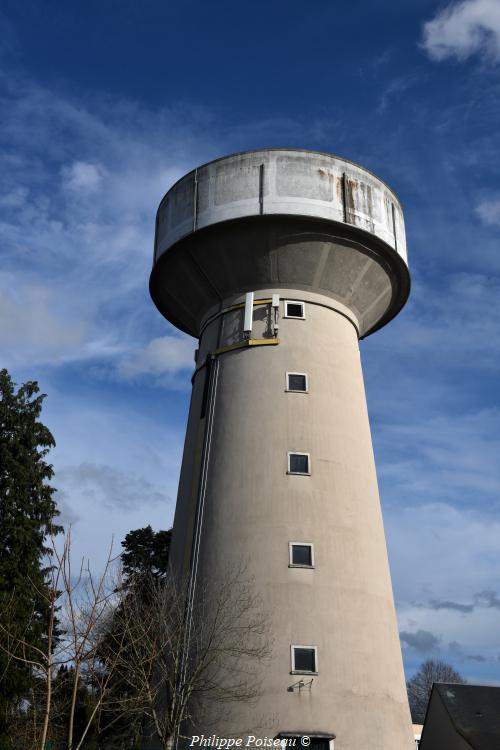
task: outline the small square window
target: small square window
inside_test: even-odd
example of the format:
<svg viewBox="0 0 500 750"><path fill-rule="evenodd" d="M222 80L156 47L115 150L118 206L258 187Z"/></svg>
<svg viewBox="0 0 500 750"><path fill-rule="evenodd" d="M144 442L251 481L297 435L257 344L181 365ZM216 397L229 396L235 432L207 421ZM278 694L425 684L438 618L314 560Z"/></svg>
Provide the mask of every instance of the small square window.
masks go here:
<svg viewBox="0 0 500 750"><path fill-rule="evenodd" d="M293 567L314 568L314 562L313 545L309 543L293 542L289 542L289 566Z"/></svg>
<svg viewBox="0 0 500 750"><path fill-rule="evenodd" d="M302 453L288 452L288 473L293 474L310 475L310 457L308 453Z"/></svg>
<svg viewBox="0 0 500 750"><path fill-rule="evenodd" d="M286 373L287 379L287 391L298 392L308 392L308 379L307 374L303 373Z"/></svg>
<svg viewBox="0 0 500 750"><path fill-rule="evenodd" d="M285 301L285 318L305 319L305 307L303 302L295 301Z"/></svg>
<svg viewBox="0 0 500 750"><path fill-rule="evenodd" d="M318 671L317 656L317 648L314 646L306 646L292 645L291 648L292 673L297 673L316 674Z"/></svg>

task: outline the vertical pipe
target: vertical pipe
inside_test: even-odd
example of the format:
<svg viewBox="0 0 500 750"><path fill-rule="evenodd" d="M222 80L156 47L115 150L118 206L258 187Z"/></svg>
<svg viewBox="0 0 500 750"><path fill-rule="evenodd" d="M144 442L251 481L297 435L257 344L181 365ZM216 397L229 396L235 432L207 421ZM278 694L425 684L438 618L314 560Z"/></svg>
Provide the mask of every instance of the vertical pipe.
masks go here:
<svg viewBox="0 0 500 750"><path fill-rule="evenodd" d="M394 237L395 249L397 252L398 246L396 229L396 225L395 208L394 203L391 203L392 213L392 217L393 233Z"/></svg>
<svg viewBox="0 0 500 750"><path fill-rule="evenodd" d="M344 223L349 223L348 219L347 206L347 176L345 172L343 172L342 177L342 192L343 214L343 219Z"/></svg>
<svg viewBox="0 0 500 750"><path fill-rule="evenodd" d="M259 213L262 215L264 212L264 168L265 170L264 164L261 164L259 168Z"/></svg>
<svg viewBox="0 0 500 750"><path fill-rule="evenodd" d="M197 499L189 575L187 586L186 603L184 624L185 628L181 658L181 666L178 686L178 690L182 690L186 680L187 658L191 637L193 610L195 596L198 565L202 531L208 472L217 387L219 360L212 355L209 368L207 360L207 369L208 389L205 421L205 427ZM173 742L173 747L178 748L180 726L178 727Z"/></svg>
<svg viewBox="0 0 500 750"><path fill-rule="evenodd" d="M194 180L194 184L193 207L193 231L197 230L197 224L198 202L198 169L195 169Z"/></svg>

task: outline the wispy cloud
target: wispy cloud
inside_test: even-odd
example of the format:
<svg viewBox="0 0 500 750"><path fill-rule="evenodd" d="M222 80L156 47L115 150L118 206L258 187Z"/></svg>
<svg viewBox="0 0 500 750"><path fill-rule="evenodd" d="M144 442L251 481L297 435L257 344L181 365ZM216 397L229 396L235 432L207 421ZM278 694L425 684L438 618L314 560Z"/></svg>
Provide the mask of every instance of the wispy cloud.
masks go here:
<svg viewBox="0 0 500 750"><path fill-rule="evenodd" d="M427 606L431 609L435 610L439 610L443 609L448 610L455 611L463 613L469 613L474 611L474 604L463 604L458 602L454 602L446 600L442 601L435 600L431 600Z"/></svg>
<svg viewBox="0 0 500 750"><path fill-rule="evenodd" d="M500 557L500 523L495 514L486 515L481 508L473 509L469 507L457 508L444 503L425 503L417 506L410 504L387 510L385 516L394 574L394 586L398 600L406 602L420 622L434 611L436 617L443 616L444 608L437 607L424 608L416 602L426 601L459 602L463 604L474 604L494 612L495 608L490 605L493 600L485 595L484 591L495 592L497 584L497 571L494 564ZM463 616L460 610L456 608L457 616Z"/></svg>
<svg viewBox="0 0 500 750"><path fill-rule="evenodd" d="M467 663L473 660L468 656L481 655L490 666L496 661L498 654L498 631L500 624L497 567L500 556L500 524L495 514L484 515L480 494L476 499L476 507L455 508L445 503L410 504L387 509L385 519L401 633L410 635L401 639L406 645L405 660L410 671L418 666L426 648L430 649L425 655L435 654L461 668L468 676ZM431 633L434 639L416 636L420 631ZM432 488L427 494L432 495Z"/></svg>
<svg viewBox="0 0 500 750"><path fill-rule="evenodd" d="M436 502L446 502L461 507L480 502L481 509L500 507L500 469L497 458L500 453L500 411L492 408L467 413L425 417L421 418L413 414L410 423L378 425L377 447L384 459L380 469L381 480L394 504L398 505L402 499L420 504L429 502L430 497Z"/></svg>
<svg viewBox="0 0 500 750"><path fill-rule="evenodd" d="M152 376L159 378L164 375L173 375L182 370L194 367L194 339L181 335L177 336L166 336L153 339L144 347L136 351L132 351L129 356L121 361L118 366L118 374L126 380L134 380L142 376Z"/></svg>
<svg viewBox="0 0 500 750"><path fill-rule="evenodd" d="M45 89L14 75L0 77L0 105L4 114L0 126L0 138L4 146L0 160L0 226L2 233L3 272L0 278L0 345L7 353L6 364L17 367L27 363L35 370L41 364L57 367L70 361L93 359L96 366L89 374L104 368L111 374L129 379L148 373L151 377L174 374L187 364L190 345L180 337L159 335L170 330L148 300L147 285L151 260L156 206L166 189L184 172L207 157L212 146L204 128L211 117L200 110L173 107L152 113L126 102L100 100L84 103Z"/></svg>
<svg viewBox="0 0 500 750"><path fill-rule="evenodd" d="M459 60L463 60L476 53L487 59L496 62L500 61L500 5L497 0L462 0L462 2L456 2L441 11L431 20L424 24L422 45L432 59L438 61L453 57Z"/></svg>
<svg viewBox="0 0 500 750"><path fill-rule="evenodd" d="M171 499L164 493L160 491L149 481L142 476L129 471L123 471L109 465L84 462L76 466L68 467L61 471L58 477L67 488L78 487L79 493L88 501L105 507L126 510L158 504L168 505Z"/></svg>
<svg viewBox="0 0 500 750"><path fill-rule="evenodd" d="M3 353L4 366L14 367L27 361L50 362L58 365L69 357L80 357L86 333L86 322L78 318L71 320L71 312L57 293L56 289L45 286L27 286L13 274L0 274L0 348Z"/></svg>
<svg viewBox="0 0 500 750"><path fill-rule="evenodd" d="M414 281L410 305L404 313L404 335L395 335L391 329L379 336L378 346L395 353L399 352L411 357L414 372L420 369L416 361L427 355L431 364L449 369L456 366L466 370L495 370L500 368L500 333L500 274L492 270L488 273L481 273L479 263L476 270L460 272L445 272L438 278L422 280L418 275Z"/></svg>
<svg viewBox="0 0 500 750"><path fill-rule="evenodd" d="M474 594L472 603L462 603L453 601L432 599L426 603L416 603L416 606L436 611L439 610L448 610L467 614L473 612L479 607L500 609L500 598L496 592L492 590L486 590Z"/></svg>
<svg viewBox="0 0 500 750"><path fill-rule="evenodd" d="M488 225L500 226L500 198L494 198L492 199L487 199L478 204L475 210L477 214L484 223Z"/></svg>
<svg viewBox="0 0 500 750"><path fill-rule="evenodd" d="M84 395L79 395L67 384L60 390L51 382L42 386L48 393L44 408L44 422L50 426L56 440L56 448L50 453L55 469L54 485L57 489L56 500L62 506L64 524L74 523L74 549L76 557L89 557L95 566L101 562L113 535L118 545L129 530L150 524L155 528L169 528L172 522L182 448L184 426L173 422L163 392L154 394L155 411L151 409L146 401L138 403L136 396L128 385L124 398L114 397L118 384L98 384L99 388L85 389Z"/></svg>
<svg viewBox="0 0 500 750"><path fill-rule="evenodd" d="M421 654L426 655L435 650L440 642L440 638L429 631L420 629L413 633L405 631L400 631L400 640L404 643Z"/></svg>
<svg viewBox="0 0 500 750"><path fill-rule="evenodd" d="M486 590L481 592L476 595L476 599L479 605L484 606L488 608L500 609L500 598L498 594L494 591L490 590Z"/></svg>
<svg viewBox="0 0 500 750"><path fill-rule="evenodd" d="M62 173L63 187L69 190L79 193L80 195L97 190L102 182L105 175L105 171L101 165L77 161L70 165L66 165L62 167Z"/></svg>
<svg viewBox="0 0 500 750"><path fill-rule="evenodd" d="M487 661L488 660L486 656L479 654L472 654L465 657L470 661L474 661L479 663L483 663Z"/></svg>
<svg viewBox="0 0 500 750"><path fill-rule="evenodd" d="M412 75L401 76L392 80L382 91L377 110L378 114L384 113L392 102L395 102L396 106L400 105L400 101L404 93L414 85L418 81L417 76L410 74Z"/></svg>

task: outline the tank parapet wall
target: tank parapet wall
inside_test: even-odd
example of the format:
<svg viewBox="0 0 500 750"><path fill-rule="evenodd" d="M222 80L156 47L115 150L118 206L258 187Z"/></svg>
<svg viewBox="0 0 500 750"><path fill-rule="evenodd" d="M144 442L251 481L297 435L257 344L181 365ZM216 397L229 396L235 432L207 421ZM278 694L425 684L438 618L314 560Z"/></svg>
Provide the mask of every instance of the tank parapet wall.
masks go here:
<svg viewBox="0 0 500 750"><path fill-rule="evenodd" d="M157 215L154 263L150 284L153 300L164 316L181 329L197 337L206 314L224 299L247 291L277 287L320 293L349 308L361 338L381 327L399 312L408 297L410 284L407 262L403 213L396 196L378 177L353 163L326 153L286 149L268 149L237 154L211 162L187 174L168 191L160 204Z"/></svg>

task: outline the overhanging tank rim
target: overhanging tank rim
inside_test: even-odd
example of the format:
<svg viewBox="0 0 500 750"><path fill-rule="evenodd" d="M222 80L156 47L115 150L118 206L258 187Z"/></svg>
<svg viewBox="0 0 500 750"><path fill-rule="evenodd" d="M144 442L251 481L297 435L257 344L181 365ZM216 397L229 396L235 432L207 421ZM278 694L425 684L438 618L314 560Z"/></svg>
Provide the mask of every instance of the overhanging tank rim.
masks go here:
<svg viewBox="0 0 500 750"><path fill-rule="evenodd" d="M190 175L195 173L199 170L212 164L239 156L264 152L298 152L322 155L330 157L354 166L372 176L386 187L394 198L399 207L403 212L403 205L391 186L375 172L352 160L331 152L313 149L307 149L296 147L266 147L262 148L244 150L236 152L210 160L195 167L184 174L173 183L164 194L160 201L156 214L156 217L165 200L169 193L182 181Z"/></svg>
<svg viewBox="0 0 500 750"><path fill-rule="evenodd" d="M380 238L365 230L350 224L335 221L322 217L314 217L296 214L292 218L316 222L334 228L343 228L344 236L340 233L335 238L339 240L348 241L348 234L352 233L353 237L352 241L356 242L356 236L360 239L358 244L367 250L372 249L361 240L368 237L371 243L375 244L390 264L399 283L390 306L384 315L358 339L362 340L386 325L402 310L408 300L411 288L411 278L407 264L397 251ZM170 251L178 249L180 245L188 243L195 236L210 232L216 227L238 223L242 221L269 221L277 218L290 219L290 214L267 214L261 215L255 214L250 216L233 218L216 222L186 234L171 245L154 261L149 280L149 289L150 295L159 312L173 325L189 335L197 338L198 334L188 329L184 323L171 314L167 316L157 302L156 296L153 290L153 284L160 271L159 266L168 259Z"/></svg>

